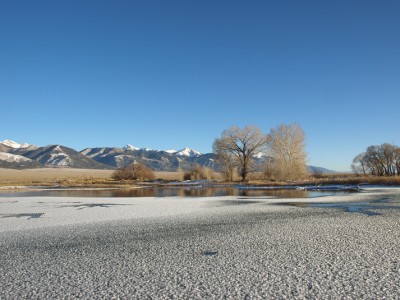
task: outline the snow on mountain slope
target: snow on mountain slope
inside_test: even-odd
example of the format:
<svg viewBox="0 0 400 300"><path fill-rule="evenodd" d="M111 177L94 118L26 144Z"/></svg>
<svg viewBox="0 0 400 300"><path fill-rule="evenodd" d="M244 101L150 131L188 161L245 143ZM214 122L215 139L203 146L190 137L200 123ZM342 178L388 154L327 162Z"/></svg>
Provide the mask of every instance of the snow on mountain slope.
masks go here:
<svg viewBox="0 0 400 300"><path fill-rule="evenodd" d="M31 161L31 159L18 155L11 154L7 153L0 153L0 160L11 162L16 162Z"/></svg>
<svg viewBox="0 0 400 300"><path fill-rule="evenodd" d="M18 149L23 148L27 148L32 145L26 143L20 144L14 141L10 140L5 140L1 142L2 144L11 148Z"/></svg>
<svg viewBox="0 0 400 300"><path fill-rule="evenodd" d="M80 153L73 149L64 146L58 145L50 145L48 146L39 148L33 151L30 151L23 155L37 161L41 164L45 166L62 167L81 168L96 169L106 169L111 167L100 163Z"/></svg>
<svg viewBox="0 0 400 300"><path fill-rule="evenodd" d="M180 150L175 153L175 154L180 156L195 157L200 155L203 154L199 152L190 148L186 147L186 148Z"/></svg>
<svg viewBox="0 0 400 300"><path fill-rule="evenodd" d="M8 153L4 153L0 152L0 168L22 169L25 168L35 168L40 166L41 165L37 162L28 158L18 155Z"/></svg>
<svg viewBox="0 0 400 300"><path fill-rule="evenodd" d="M130 151L133 151L141 149L139 148L138 148L130 144L128 144L124 146L123 149Z"/></svg>
<svg viewBox="0 0 400 300"><path fill-rule="evenodd" d="M178 152L178 151L174 149L170 149L163 151L171 154L173 154Z"/></svg>

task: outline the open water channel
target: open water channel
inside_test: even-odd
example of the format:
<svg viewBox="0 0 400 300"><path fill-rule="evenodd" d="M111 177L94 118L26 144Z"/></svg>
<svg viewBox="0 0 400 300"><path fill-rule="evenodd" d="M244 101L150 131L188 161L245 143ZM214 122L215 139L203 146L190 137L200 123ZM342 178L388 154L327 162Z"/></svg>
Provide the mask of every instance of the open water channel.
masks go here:
<svg viewBox="0 0 400 300"><path fill-rule="evenodd" d="M205 197L228 196L255 197L293 198L309 198L333 195L339 193L332 191L313 191L290 189L241 189L233 187L143 187L145 188L123 189L94 189L56 188L50 188L32 189L28 191L20 192L8 192L0 193L0 197L172 197L176 196L185 197Z"/></svg>

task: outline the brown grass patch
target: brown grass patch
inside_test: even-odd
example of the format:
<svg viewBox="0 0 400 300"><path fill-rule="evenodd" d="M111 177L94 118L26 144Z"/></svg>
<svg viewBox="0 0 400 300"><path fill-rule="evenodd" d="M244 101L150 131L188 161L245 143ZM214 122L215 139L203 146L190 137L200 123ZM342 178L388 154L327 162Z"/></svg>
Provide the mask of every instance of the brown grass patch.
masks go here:
<svg viewBox="0 0 400 300"><path fill-rule="evenodd" d="M103 182L109 179L113 171L111 170L76 169L62 168L49 168L27 169L23 170L5 169L0 169L0 186L17 185L54 185L64 181L85 182L89 182L91 181L95 183L101 181Z"/></svg>

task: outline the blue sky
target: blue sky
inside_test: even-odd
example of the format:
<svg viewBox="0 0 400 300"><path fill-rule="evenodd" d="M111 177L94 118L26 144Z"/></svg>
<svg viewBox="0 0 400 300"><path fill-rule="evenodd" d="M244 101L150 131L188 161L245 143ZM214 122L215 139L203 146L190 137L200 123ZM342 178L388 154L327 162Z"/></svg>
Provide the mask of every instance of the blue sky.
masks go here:
<svg viewBox="0 0 400 300"><path fill-rule="evenodd" d="M40 145L61 144L80 150L86 147L132 145L160 149L191 147L202 152L211 152L213 140L231 125L243 126L250 124L258 126L266 132L282 123L299 122L306 134L310 164L341 171L348 170L352 159L369 145L387 142L400 145L399 115L400 99L400 1L115 1L0 1L0 87L1 117L0 140L8 139Z"/></svg>

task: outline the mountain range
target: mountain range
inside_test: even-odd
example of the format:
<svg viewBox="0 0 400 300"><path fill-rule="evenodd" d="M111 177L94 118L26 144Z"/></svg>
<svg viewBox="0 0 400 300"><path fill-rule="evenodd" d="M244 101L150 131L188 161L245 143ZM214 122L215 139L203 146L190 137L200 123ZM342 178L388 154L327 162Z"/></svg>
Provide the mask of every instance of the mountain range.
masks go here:
<svg viewBox="0 0 400 300"><path fill-rule="evenodd" d="M186 148L179 150L155 150L147 148L138 148L129 144L121 148L115 147L109 147L87 148L79 152L71 148L60 145L50 145L42 147L25 143L21 144L10 140L4 140L0 145L0 168L8 168L17 169L47 167L60 167L90 169L116 169L134 163L141 163L156 171L175 171L179 169L185 170L196 164L218 170L218 165L216 162L215 154L211 153L204 154L190 148ZM327 173L334 173L334 171L319 167L309 166L310 172ZM256 161L260 163L265 160L266 156L260 154L255 157Z"/></svg>

